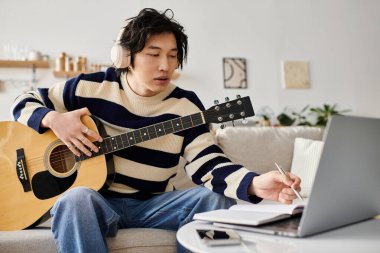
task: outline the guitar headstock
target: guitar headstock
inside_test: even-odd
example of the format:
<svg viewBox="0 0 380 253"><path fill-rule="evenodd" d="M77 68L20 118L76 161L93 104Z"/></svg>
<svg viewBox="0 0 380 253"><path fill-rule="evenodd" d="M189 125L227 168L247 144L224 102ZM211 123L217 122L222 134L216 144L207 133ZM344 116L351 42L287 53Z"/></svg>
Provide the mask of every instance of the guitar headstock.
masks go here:
<svg viewBox="0 0 380 253"><path fill-rule="evenodd" d="M250 99L248 96L242 98L239 96L237 96L237 99L229 101L226 97L226 102L221 104L217 104L209 108L208 110L204 111L204 116L206 123L220 123L242 119L255 115Z"/></svg>

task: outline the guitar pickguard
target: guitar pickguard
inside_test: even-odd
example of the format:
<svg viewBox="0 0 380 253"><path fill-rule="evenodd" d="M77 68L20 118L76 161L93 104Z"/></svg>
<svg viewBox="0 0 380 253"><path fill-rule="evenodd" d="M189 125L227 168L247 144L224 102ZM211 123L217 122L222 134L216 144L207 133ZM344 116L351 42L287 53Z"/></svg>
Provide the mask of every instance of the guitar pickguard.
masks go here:
<svg viewBox="0 0 380 253"><path fill-rule="evenodd" d="M65 178L59 178L54 176L47 171L43 171L34 175L32 179L32 186L34 194L37 198L43 200L51 198L60 194L66 191L75 182L77 175L76 171L71 175Z"/></svg>

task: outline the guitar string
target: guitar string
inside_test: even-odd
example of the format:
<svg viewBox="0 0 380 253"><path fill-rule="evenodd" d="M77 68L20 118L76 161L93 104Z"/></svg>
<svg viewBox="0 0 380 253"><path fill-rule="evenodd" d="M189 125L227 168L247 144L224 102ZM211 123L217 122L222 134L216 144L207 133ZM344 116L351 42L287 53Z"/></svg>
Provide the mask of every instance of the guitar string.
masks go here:
<svg viewBox="0 0 380 253"><path fill-rule="evenodd" d="M115 138L120 138L121 142L117 140L116 141L117 145L123 144L121 145L126 146L122 148L126 148L133 145L141 142L160 137L156 132L153 133L149 131L148 127L154 126L155 125L151 125L149 126L137 129L118 135L105 138L103 139L107 140ZM123 140L122 135L126 135L130 133L134 133L135 132L140 132L140 133L136 138L134 134L134 144L130 145L129 146L130 142L127 138ZM64 147L62 151L55 152L55 154L62 155L60 154L70 153L72 152L68 149ZM144 132L146 133L148 138L150 139L144 140L144 135L141 134L141 129L145 128ZM172 131L169 133L174 133L172 130L176 131L173 126L169 128L163 128ZM182 126L187 124L193 122L191 121L181 121L183 122ZM196 126L204 123L200 121L200 123L192 124L191 128ZM104 140L103 142L98 144L103 145L107 145ZM177 131L182 131L189 128L184 127L180 130ZM136 139L140 139L139 138L143 141L136 141ZM66 146L63 143L62 146ZM164 130L164 132L168 132L166 131ZM126 143L128 143L127 147ZM112 145L112 143L109 144ZM165 135L160 135L163 136Z"/></svg>
<svg viewBox="0 0 380 253"><path fill-rule="evenodd" d="M116 141L117 146L122 145L126 148L132 145L130 145L130 141L128 139L124 141L123 140L121 136L121 135L125 135L129 133L138 132L140 132L139 136L135 137L135 135L134 134L134 139L135 143L133 145L134 145L141 142L136 142L136 139L140 138L140 139L144 141L144 139L142 135L141 135L141 129L146 128L146 134L147 132L149 138L148 140L160 137L157 133L151 134L151 132L149 132L148 127L158 125L156 124L152 125L138 129L125 133L115 136L104 138L107 139L117 138L119 137L123 141ZM50 164L58 164L66 160L68 158L63 156L71 155L73 155L72 158L75 159L73 154L72 151L66 148L64 148L60 151L58 151L54 153L49 160ZM204 123L201 120L199 124L192 124L192 120L190 119L188 120L182 120L182 128L184 129L178 130L179 131L185 130L187 128L183 128L183 124L184 125L191 123L193 126L189 128L191 128ZM40 162L45 158L41 157L35 157L37 158L32 158L28 160L30 165L32 165L34 161L35 162ZM165 128L169 130L171 130L169 131L175 130L173 126L169 128ZM107 147L107 145L104 140L100 145L104 145ZM165 122L159 123L157 124L162 124L166 122L166 120ZM112 142L108 145L112 146ZM108 147L106 152L109 152ZM180 118L175 118L174 120L178 119ZM66 146L63 143L62 146ZM167 121L167 122L172 121L172 120ZM166 132L168 131L163 130ZM175 132L170 132L173 133Z"/></svg>
<svg viewBox="0 0 380 253"><path fill-rule="evenodd" d="M190 127L182 127L185 125L189 125L190 123L191 127L193 127L197 125L203 124L203 121L201 121L201 118L193 120L191 119L189 114L189 116L184 116L181 121L182 126L181 130L176 130L173 126L169 128L167 127L165 128L164 124L168 122L172 123L172 121L180 119L181 118L176 118L164 122L151 125L128 132L115 136L113 136L105 138L106 139L118 138L118 137L122 139L122 145L125 145L128 141L128 146L130 142L129 142L128 138L127 140L123 140L121 136L126 135L132 133L140 132L137 136L133 133L134 143L138 143L142 141L135 141L138 139L144 140L144 136L140 133L144 129L145 134L148 134L149 139L147 140L153 139L157 137L160 137L155 129L153 133L149 131L149 127L158 128L158 125L162 125L163 129L164 128L164 132L168 132L165 129L169 130L171 134L172 133L177 131L181 131L190 128ZM67 149L65 149L62 151L54 152L59 155L63 153L71 153L71 151ZM199 121L194 124L192 122L196 120ZM117 141L117 144L120 145L120 141ZM106 142L101 142L103 143L98 143L102 145Z"/></svg>
<svg viewBox="0 0 380 253"><path fill-rule="evenodd" d="M176 132L185 130L189 128L184 128L184 125L190 123L193 125L190 128L205 124L202 119L200 124L194 125L191 118L192 115L187 115L189 116L180 117L160 123L155 124L145 127L134 130L117 136L108 137L105 139L108 139L120 137L122 141L120 143L124 146L122 149L126 148L131 146L129 140L123 141L121 135L125 135L129 133L133 133L137 131L140 132L140 134L138 137L142 139L142 142L145 141L140 131L145 128L147 133L149 138L148 140L156 138L158 138L157 132L153 135L150 134L148 127L154 127L154 129L156 125L162 125L165 123L170 122L173 124L173 121L180 119L182 126L183 130L179 130ZM61 151L55 152L48 161L53 165L57 165L57 164L66 162L67 159L70 158L75 160L74 156L67 157L70 153L74 155L69 149L64 149ZM31 166L33 162L39 162L45 158L43 157L39 157L35 158L28 159ZM207 110L202 112L206 117L215 114L215 112ZM229 107L229 110L234 107L236 107L236 105L231 104L231 107ZM135 143L133 145L137 144L136 137L134 137ZM117 146L121 144L116 140L116 141ZM174 127L168 128L175 130ZM128 145L126 147L125 145L128 141ZM200 116L197 112L195 115ZM223 111L224 109L220 110ZM100 143L103 144L104 142ZM83 153L80 154L83 155Z"/></svg>

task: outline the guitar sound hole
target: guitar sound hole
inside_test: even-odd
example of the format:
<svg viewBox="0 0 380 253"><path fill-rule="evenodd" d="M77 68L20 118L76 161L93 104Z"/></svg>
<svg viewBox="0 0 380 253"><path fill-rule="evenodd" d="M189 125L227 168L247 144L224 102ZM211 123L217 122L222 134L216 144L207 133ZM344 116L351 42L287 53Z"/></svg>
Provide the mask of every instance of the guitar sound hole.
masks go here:
<svg viewBox="0 0 380 253"><path fill-rule="evenodd" d="M60 145L56 147L52 150L52 151L49 158L49 163L51 167L58 175L61 174L62 176L69 175L70 175L75 165L75 155L64 145Z"/></svg>

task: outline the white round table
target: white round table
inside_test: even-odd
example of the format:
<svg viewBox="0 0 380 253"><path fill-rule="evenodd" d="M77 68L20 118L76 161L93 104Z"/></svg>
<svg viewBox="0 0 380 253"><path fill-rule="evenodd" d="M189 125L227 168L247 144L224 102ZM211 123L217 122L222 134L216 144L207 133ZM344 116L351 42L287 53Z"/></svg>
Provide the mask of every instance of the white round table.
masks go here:
<svg viewBox="0 0 380 253"><path fill-rule="evenodd" d="M257 252L264 253L307 253L334 252L355 253L359 252L372 253L380 253L380 220L372 219L366 221L304 238L290 238L235 230L240 234L243 239L243 245L216 246L210 247L202 244L198 238L195 229L218 229L209 223L194 221L180 228L177 234L177 239L183 246L192 251L198 253L253 253Z"/></svg>

